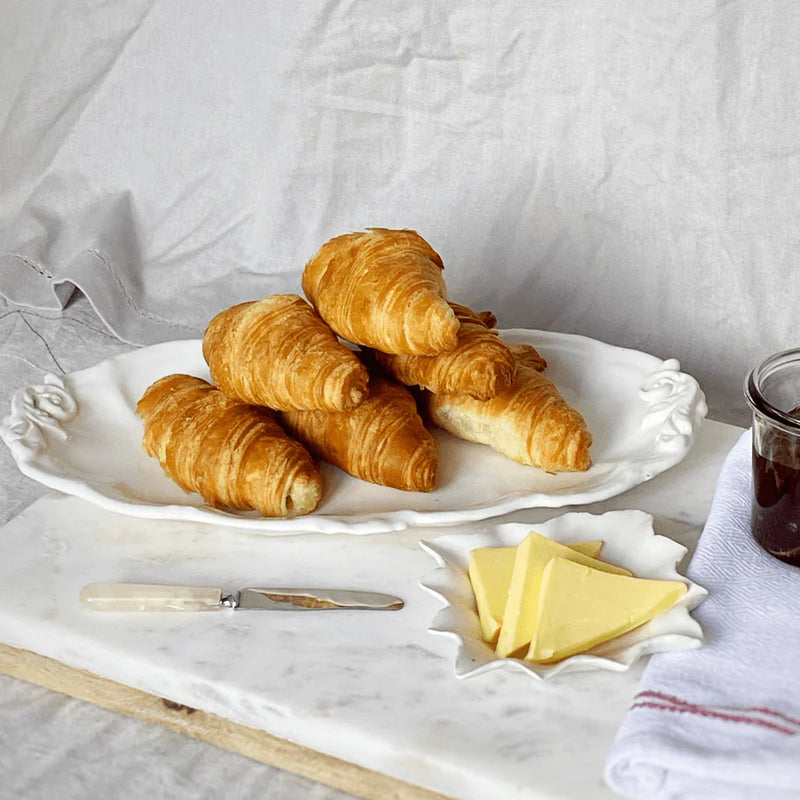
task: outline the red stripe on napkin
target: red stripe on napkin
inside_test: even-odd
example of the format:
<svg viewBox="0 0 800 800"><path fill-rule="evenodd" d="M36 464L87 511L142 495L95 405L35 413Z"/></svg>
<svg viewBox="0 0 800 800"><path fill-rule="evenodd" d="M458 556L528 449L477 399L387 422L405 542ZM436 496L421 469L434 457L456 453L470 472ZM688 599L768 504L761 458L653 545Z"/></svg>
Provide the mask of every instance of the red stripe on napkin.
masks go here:
<svg viewBox="0 0 800 800"><path fill-rule="evenodd" d="M800 721L780 712L764 707L753 707L739 710L735 713L717 708L691 703L675 696L649 690L638 693L635 697L630 709L641 708L647 708L670 711L677 713L690 713L709 718L720 719L726 721L763 727L787 735L796 735L800 726ZM798 727L792 728L769 721L756 716L748 715L748 711L751 714L759 714L772 716ZM653 698L648 700L641 698Z"/></svg>
<svg viewBox="0 0 800 800"><path fill-rule="evenodd" d="M795 725L800 727L800 720L791 717L781 712L775 711L771 709L763 707L753 707L748 710L765 714L775 716Z"/></svg>

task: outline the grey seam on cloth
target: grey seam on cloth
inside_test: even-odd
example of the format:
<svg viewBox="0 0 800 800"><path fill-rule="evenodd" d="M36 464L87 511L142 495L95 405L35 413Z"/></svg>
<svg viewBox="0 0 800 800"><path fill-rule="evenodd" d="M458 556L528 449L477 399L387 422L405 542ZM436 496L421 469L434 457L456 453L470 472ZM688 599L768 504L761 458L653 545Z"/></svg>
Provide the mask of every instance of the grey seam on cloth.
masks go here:
<svg viewBox="0 0 800 800"><path fill-rule="evenodd" d="M172 328L190 331L194 329L191 326L171 321L140 308L129 294L110 262L109 258L94 248L88 248L81 253L88 254L99 260L105 267L115 282L126 304L136 313L141 316ZM16 260L35 271L42 276L54 281L58 279L49 272L28 257L18 253L9 252L6 256ZM65 278L64 283L73 282Z"/></svg>
<svg viewBox="0 0 800 800"><path fill-rule="evenodd" d="M52 280L54 276L27 257L17 253L7 253L8 256L21 262L27 266L33 269L38 273L47 278Z"/></svg>
<svg viewBox="0 0 800 800"><path fill-rule="evenodd" d="M112 266L109 259L97 250L93 248L89 248L84 252L93 256L101 261L119 288L127 304L137 313L144 317L174 328L191 329L189 326L167 320L144 310L138 307L128 293Z"/></svg>

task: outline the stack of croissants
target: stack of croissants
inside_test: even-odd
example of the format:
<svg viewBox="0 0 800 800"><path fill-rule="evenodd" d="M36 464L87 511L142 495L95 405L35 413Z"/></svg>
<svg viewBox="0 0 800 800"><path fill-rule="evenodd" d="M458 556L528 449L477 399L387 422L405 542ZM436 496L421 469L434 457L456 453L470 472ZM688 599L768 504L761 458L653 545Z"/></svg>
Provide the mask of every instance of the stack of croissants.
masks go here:
<svg viewBox="0 0 800 800"><path fill-rule="evenodd" d="M256 511L271 518L311 513L322 500L325 486L318 462L323 459L359 479L408 491L429 492L437 488L438 447L430 428L434 425L458 437L489 446L517 462L550 471L582 471L589 468L592 437L581 414L569 406L545 374L546 362L531 345L504 343L493 328L497 321L491 312L477 313L447 299L442 259L415 231L376 228L340 236L326 242L306 265L301 279L305 299L297 294L278 294L225 309L210 321L203 337L203 352L213 383L185 374L166 375L149 386L135 408L144 421L143 451L157 458L165 474L185 490L198 493L216 508Z"/></svg>

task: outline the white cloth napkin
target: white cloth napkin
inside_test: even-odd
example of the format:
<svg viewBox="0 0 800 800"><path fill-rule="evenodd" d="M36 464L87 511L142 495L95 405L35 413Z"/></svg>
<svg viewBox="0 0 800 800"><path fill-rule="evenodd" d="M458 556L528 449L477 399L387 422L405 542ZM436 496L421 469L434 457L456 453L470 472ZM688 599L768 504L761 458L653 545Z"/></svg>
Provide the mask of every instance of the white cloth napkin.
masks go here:
<svg viewBox="0 0 800 800"><path fill-rule="evenodd" d="M709 590L708 598L693 612L705 631L707 643L697 650L659 654L651 658L638 691L617 735L606 764L606 780L613 789L631 798L714 798L718 800L800 798L800 570L768 556L753 540L749 531L752 479L750 457L751 435L749 430L737 442L723 465L710 514L687 573L695 581Z"/></svg>

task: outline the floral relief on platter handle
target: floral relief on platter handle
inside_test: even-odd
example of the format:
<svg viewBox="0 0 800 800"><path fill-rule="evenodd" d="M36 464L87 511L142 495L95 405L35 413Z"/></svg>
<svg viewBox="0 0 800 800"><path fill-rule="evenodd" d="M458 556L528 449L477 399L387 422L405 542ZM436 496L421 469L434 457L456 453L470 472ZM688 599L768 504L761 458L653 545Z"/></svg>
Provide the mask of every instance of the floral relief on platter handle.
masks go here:
<svg viewBox="0 0 800 800"><path fill-rule="evenodd" d="M642 420L642 428L656 428L655 438L657 443L668 450L686 448L691 442L701 421L708 413L705 396L694 378L680 370L680 362L673 358L664 361L659 368L645 379L639 387L639 397L649 406Z"/></svg>
<svg viewBox="0 0 800 800"><path fill-rule="evenodd" d="M12 450L25 451L32 455L46 449L47 445L46 433L66 440L67 434L62 425L72 419L77 413L77 403L66 387L62 379L52 374L46 374L42 382L19 390L12 396L10 413L0 422L0 437Z"/></svg>

